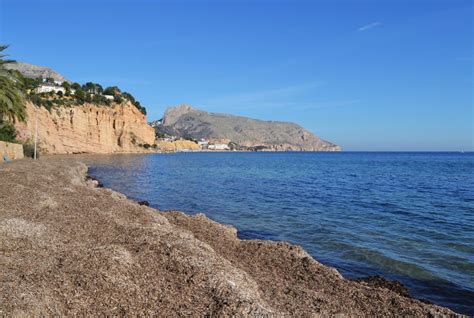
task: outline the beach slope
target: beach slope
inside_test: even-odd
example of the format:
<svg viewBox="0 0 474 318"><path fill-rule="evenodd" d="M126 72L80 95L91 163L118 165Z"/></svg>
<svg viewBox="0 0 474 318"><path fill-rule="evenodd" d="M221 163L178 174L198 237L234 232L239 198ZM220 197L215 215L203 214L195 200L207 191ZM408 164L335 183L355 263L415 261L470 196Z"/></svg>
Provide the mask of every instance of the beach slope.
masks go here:
<svg viewBox="0 0 474 318"><path fill-rule="evenodd" d="M77 157L47 157L39 161L21 160L0 166L0 316L48 315L146 315L175 316L179 315L246 316L288 315L293 316L449 316L454 314L450 310L409 298L383 287L373 287L366 283L346 280L334 269L320 264L299 247L281 242L237 239L235 229L209 220L204 215L188 216L179 212L161 212L138 204L111 190L97 187L97 182L86 178L87 168Z"/></svg>

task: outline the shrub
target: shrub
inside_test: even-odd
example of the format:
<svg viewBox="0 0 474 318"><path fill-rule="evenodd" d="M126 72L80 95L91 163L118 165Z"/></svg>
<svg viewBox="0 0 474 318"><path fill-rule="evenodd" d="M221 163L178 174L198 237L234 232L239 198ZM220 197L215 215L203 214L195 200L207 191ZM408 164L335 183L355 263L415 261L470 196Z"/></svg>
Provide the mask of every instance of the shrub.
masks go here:
<svg viewBox="0 0 474 318"><path fill-rule="evenodd" d="M34 143L30 141L27 142L23 144L23 148L24 156L28 158L34 158ZM37 158L39 158L39 154L37 151Z"/></svg>
<svg viewBox="0 0 474 318"><path fill-rule="evenodd" d="M140 102L135 99L131 94L127 92L123 92L122 94L122 98L123 97L131 102L139 111L145 115L147 114L146 109L145 107L141 106Z"/></svg>
<svg viewBox="0 0 474 318"><path fill-rule="evenodd" d="M32 90L38 86L42 81L42 79L41 78L37 78L35 79L26 77L17 71L16 77L19 78L20 82L21 85L24 91L25 92L29 90Z"/></svg>
<svg viewBox="0 0 474 318"><path fill-rule="evenodd" d="M16 136L16 132L15 128L12 124L8 122L0 121L0 140L3 141L7 142L11 142L15 141Z"/></svg>
<svg viewBox="0 0 474 318"><path fill-rule="evenodd" d="M132 102L133 105L134 103L134 106L136 102L134 97L129 93L128 92L124 92L123 91L122 96Z"/></svg>
<svg viewBox="0 0 474 318"><path fill-rule="evenodd" d="M162 139L166 137L166 134L158 132L157 130L155 133L155 137L159 139Z"/></svg>
<svg viewBox="0 0 474 318"><path fill-rule="evenodd" d="M38 95L34 94L35 95L30 95L29 98L32 103L38 106L41 106L43 101L42 102L42 98Z"/></svg>
<svg viewBox="0 0 474 318"><path fill-rule="evenodd" d="M92 94L101 94L103 91L103 89L101 85L96 83L90 82L88 82L83 85L82 84L82 89L86 92Z"/></svg>
<svg viewBox="0 0 474 318"><path fill-rule="evenodd" d="M42 105L50 112L51 112L51 110L54 105L52 101L50 100L45 100Z"/></svg>
<svg viewBox="0 0 474 318"><path fill-rule="evenodd" d="M116 86L112 86L114 87L107 87L104 91L104 95L113 95L114 97L119 96L121 92L119 88Z"/></svg>
<svg viewBox="0 0 474 318"><path fill-rule="evenodd" d="M81 89L77 89L75 92L74 96L78 102L78 103L83 104L86 100L86 96L85 92Z"/></svg>
<svg viewBox="0 0 474 318"><path fill-rule="evenodd" d="M98 94L94 95L93 94L92 101L93 103L97 104L101 104L105 103L106 98L100 95L96 95Z"/></svg>

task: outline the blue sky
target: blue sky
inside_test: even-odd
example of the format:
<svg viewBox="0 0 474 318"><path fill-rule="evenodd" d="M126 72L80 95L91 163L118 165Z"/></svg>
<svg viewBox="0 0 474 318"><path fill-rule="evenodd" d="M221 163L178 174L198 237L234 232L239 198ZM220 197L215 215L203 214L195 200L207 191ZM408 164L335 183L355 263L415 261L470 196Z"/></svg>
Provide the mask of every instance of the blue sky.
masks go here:
<svg viewBox="0 0 474 318"><path fill-rule="evenodd" d="M66 1L38 1L0 0L0 43L10 44L9 53L14 59L53 68L71 80L80 82L95 81L105 86L116 85L131 93L147 107L150 120L160 118L167 107L183 103L208 111L229 113L263 119L296 122L322 138L339 144L346 150L474 150L473 73L473 4L472 0L324 1L257 1Z"/></svg>

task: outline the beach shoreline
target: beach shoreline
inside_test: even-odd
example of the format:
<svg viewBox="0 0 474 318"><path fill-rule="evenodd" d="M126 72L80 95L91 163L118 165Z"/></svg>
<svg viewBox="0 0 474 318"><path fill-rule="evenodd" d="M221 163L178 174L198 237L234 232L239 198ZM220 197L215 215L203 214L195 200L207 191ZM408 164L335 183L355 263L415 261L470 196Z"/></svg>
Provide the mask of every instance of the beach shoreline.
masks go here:
<svg viewBox="0 0 474 318"><path fill-rule="evenodd" d="M320 264L300 247L284 242L238 239L236 229L213 221L201 214L190 216L177 211L163 212L141 205L110 189L97 187L98 182L87 177L87 167L80 156L49 156L36 161L26 159L0 165L0 196L2 203L0 209L1 261L0 314L9 316L30 315L90 315L94 314L119 315L135 314L148 315L158 313L163 316L190 315L252 315L332 316L341 314L351 316L450 316L455 314L448 309L410 298L396 285L393 291L380 279L376 284L345 279L333 268Z"/></svg>

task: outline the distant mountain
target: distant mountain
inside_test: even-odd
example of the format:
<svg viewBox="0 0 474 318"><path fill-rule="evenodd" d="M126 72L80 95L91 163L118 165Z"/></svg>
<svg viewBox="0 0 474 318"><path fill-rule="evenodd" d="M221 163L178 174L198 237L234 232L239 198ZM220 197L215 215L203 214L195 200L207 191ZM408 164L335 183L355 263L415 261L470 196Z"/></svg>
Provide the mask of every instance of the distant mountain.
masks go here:
<svg viewBox="0 0 474 318"><path fill-rule="evenodd" d="M182 105L177 107L167 109L162 119L151 123L157 133L177 136L185 138L220 140L226 140L235 144L241 147L252 148L263 148L275 151L340 151L340 147L334 144L320 139L307 130L293 123L270 121L265 121L230 115L217 113L210 113L195 109L187 105Z"/></svg>
<svg viewBox="0 0 474 318"><path fill-rule="evenodd" d="M47 67L39 66L31 64L20 62L15 63L6 65L6 68L14 70L18 70L23 76L31 78L52 78L57 81L67 81L62 75Z"/></svg>

